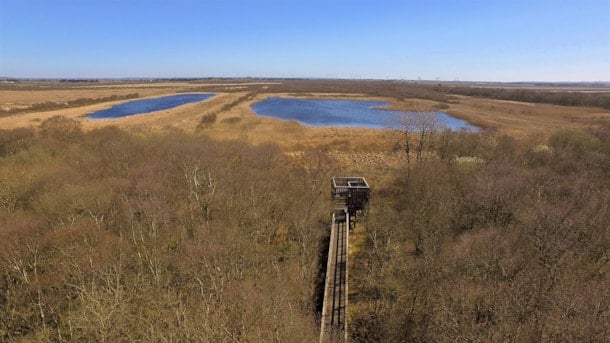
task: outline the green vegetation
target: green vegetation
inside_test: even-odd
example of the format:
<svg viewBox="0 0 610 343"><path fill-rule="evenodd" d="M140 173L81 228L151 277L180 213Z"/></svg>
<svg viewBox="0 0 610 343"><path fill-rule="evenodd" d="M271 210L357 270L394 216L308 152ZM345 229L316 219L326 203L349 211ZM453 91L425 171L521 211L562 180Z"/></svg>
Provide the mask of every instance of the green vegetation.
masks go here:
<svg viewBox="0 0 610 343"><path fill-rule="evenodd" d="M39 130L0 130L0 341L271 341L310 342L318 340L319 274L329 222L329 179L339 172L331 159L322 151L305 151L291 158L274 145L251 146L244 141L216 142L200 132L192 134L170 129L163 133L129 132L110 127L83 133L77 122L58 116L42 122ZM607 287L610 282L610 126L596 129L558 131L546 142L518 142L509 136L445 132L426 135L425 146L419 143L417 133L406 137L418 157L390 178L389 184L375 184L362 242L350 262L350 336L355 342L450 341L603 341L609 336L610 298Z"/></svg>

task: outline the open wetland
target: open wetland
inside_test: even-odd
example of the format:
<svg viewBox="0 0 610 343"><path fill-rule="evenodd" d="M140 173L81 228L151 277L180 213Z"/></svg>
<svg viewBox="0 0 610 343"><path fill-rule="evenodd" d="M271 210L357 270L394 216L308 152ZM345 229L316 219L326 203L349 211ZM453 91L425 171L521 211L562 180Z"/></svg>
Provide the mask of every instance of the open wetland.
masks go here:
<svg viewBox="0 0 610 343"><path fill-rule="evenodd" d="M406 117L414 116L414 112L383 109L388 106L389 102L379 101L333 99L313 99L270 97L262 101L253 104L252 109L258 114L288 120L296 120L303 124L311 126L334 127L355 127L381 129L396 127ZM442 112L431 112L427 114L433 117L439 127L457 131L461 130L478 131L477 127L464 120L454 117Z"/></svg>
<svg viewBox="0 0 610 343"><path fill-rule="evenodd" d="M101 110L87 115L87 118L94 119L114 119L132 115L149 113L157 111L166 110L186 104L203 101L211 98L215 94L178 94L180 95L164 96L164 97L136 100L131 101L115 105L107 109Z"/></svg>

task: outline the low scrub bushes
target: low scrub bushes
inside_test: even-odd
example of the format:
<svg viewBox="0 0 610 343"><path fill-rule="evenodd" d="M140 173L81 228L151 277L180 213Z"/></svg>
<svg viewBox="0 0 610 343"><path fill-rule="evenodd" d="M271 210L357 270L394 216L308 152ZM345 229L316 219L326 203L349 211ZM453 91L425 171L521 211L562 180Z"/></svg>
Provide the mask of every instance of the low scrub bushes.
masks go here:
<svg viewBox="0 0 610 343"><path fill-rule="evenodd" d="M41 130L0 130L0 340L53 341L313 341L319 339L316 319L321 243L328 227L328 183L334 172L331 159L321 151L303 151L302 163L294 163L274 144L251 146L240 141L217 142L202 135L175 131L135 135L112 127L84 132L70 119L55 117L41 123ZM610 247L610 127L593 130L555 132L546 144L518 145L512 138L493 134L442 133L429 140L423 158L399 171L390 185L373 185L376 195L371 201L362 243L351 257L349 326L351 341L604 341L609 334L610 301L607 254Z"/></svg>
<svg viewBox="0 0 610 343"><path fill-rule="evenodd" d="M26 130L0 131L0 340L78 341L165 340L226 341L314 341L317 337L315 310L319 244L328 218L327 186L331 173L327 170L291 166L277 147L270 145L251 147L240 142L215 142L200 136L176 131L161 134L135 135L111 127L84 133L69 119L58 117L43 122L39 134Z"/></svg>
<svg viewBox="0 0 610 343"><path fill-rule="evenodd" d="M607 289L610 279L607 257L610 246L610 167L610 126L595 130L573 131L562 130L554 134L546 144L507 150L508 138L460 133L445 133L439 140L446 143L435 145L436 155L412 167L408 174L405 170L389 188L390 197L373 200L367 222L366 248L359 249L354 270L350 272L350 288L357 293L350 298L350 304L359 310L353 313L350 332L353 341L602 341L609 336L610 298ZM443 156L469 156L484 162L467 164Z"/></svg>

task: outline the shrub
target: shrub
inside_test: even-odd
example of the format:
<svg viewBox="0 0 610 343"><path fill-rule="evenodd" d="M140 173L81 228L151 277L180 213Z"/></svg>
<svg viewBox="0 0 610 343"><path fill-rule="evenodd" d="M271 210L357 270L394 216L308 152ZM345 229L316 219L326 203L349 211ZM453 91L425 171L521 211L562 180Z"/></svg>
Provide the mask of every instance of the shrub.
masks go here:
<svg viewBox="0 0 610 343"><path fill-rule="evenodd" d="M62 116L58 115L50 118L44 121L40 125L41 135L46 138L51 138L62 141L66 141L71 140L75 138L81 134L81 127L80 123L72 119Z"/></svg>
<svg viewBox="0 0 610 343"><path fill-rule="evenodd" d="M28 147L1 159L0 168L0 341L22 340L117 341L122 339L152 341L174 340L227 341L236 339L258 341L314 341L318 333L315 323L315 286L318 275L318 251L327 216L328 200L320 201L320 194L326 194L329 179L328 164L321 161L313 166L297 167L285 160L277 146L270 144L254 147L238 142L215 142L199 135L175 130L162 133L129 133L111 127L80 134L74 122L61 116L45 121L39 137L34 136ZM78 140L65 140L73 134L78 134ZM8 137L16 136L19 132L8 132Z"/></svg>
<svg viewBox="0 0 610 343"><path fill-rule="evenodd" d="M21 129L9 130L0 130L0 157L11 155L16 153L29 147L33 143L34 139L34 132L30 129L19 128Z"/></svg>
<svg viewBox="0 0 610 343"><path fill-rule="evenodd" d="M352 258L356 267L350 271L350 289L359 291L350 300L350 307L358 309L353 318L350 335L354 341L542 341L603 341L608 335L607 319L610 311L610 295L603 291L608 283L604 253L610 245L610 235L607 228L610 221L608 133L604 127L594 130L555 132L546 146L538 146L521 153L509 137L443 133L436 147L439 160L430 155L428 162L401 174L385 193L385 198L377 197L370 205L364 242ZM471 161L485 160L467 169L455 156L472 156Z"/></svg>
<svg viewBox="0 0 610 343"><path fill-rule="evenodd" d="M222 123L232 125L240 122L243 119L240 117L230 117L226 118L221 121Z"/></svg>
<svg viewBox="0 0 610 343"><path fill-rule="evenodd" d="M214 113L210 114L208 114L203 116L201 119L199 125L198 123L198 128L205 129L210 128L215 123L217 119L217 115Z"/></svg>

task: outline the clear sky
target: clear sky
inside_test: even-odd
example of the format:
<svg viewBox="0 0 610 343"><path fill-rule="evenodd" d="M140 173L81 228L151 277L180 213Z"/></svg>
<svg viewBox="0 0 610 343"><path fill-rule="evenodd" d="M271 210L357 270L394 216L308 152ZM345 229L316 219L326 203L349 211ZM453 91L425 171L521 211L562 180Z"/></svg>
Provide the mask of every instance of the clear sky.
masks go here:
<svg viewBox="0 0 610 343"><path fill-rule="evenodd" d="M610 81L610 0L422 0L416 1L350 0L243 0L239 1L135 0L0 0L0 76L58 78L132 77L311 77L451 80L474 81Z"/></svg>

